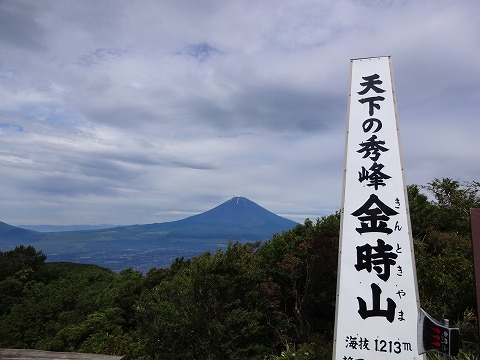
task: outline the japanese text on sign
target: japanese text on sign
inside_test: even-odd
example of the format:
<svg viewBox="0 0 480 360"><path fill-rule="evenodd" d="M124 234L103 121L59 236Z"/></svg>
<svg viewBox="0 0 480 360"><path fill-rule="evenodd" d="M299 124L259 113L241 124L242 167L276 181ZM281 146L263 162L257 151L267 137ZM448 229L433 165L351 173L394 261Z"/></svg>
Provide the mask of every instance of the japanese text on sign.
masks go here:
<svg viewBox="0 0 480 360"><path fill-rule="evenodd" d="M418 307L418 296L408 215L408 204L406 199L398 136L395 104L389 57L352 60L344 185L341 238L339 256L339 276L337 288L337 308L335 338L335 359L383 359L408 352L415 359L420 359L416 345L416 326Z"/></svg>

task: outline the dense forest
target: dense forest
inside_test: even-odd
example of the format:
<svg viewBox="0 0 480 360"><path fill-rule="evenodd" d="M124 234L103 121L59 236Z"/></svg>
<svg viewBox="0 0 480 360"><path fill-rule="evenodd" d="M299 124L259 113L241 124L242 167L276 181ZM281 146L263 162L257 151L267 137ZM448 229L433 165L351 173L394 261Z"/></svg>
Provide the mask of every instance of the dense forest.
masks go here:
<svg viewBox="0 0 480 360"><path fill-rule="evenodd" d="M21 246L6 252L0 252L0 347L100 353L126 356L131 360L188 359L331 359L334 323L340 217L338 213L312 221L308 219L288 232L273 235L272 240L262 243L230 243L228 248L189 259L177 258L169 268L151 270L145 274L128 269L118 273L92 265L46 262L46 257L34 248ZM450 179L436 179L424 186L410 185L408 191L419 291L422 307L436 319L449 318L451 326L459 327L461 332L461 358L479 358L479 341L470 233L469 208L480 207L480 183L455 181Z"/></svg>

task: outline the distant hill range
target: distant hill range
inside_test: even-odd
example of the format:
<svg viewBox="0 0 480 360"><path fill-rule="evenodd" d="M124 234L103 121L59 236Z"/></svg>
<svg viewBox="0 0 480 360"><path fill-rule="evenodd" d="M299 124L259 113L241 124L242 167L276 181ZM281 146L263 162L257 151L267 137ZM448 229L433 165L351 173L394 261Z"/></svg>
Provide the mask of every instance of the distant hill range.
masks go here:
<svg viewBox="0 0 480 360"><path fill-rule="evenodd" d="M151 267L166 267L177 257L188 257L207 251L213 251L220 247L224 247L229 241L264 241L272 238L274 234L292 229L297 223L273 213L244 197L235 197L210 210L181 220L169 222L139 225L121 226L103 229L51 232L40 232L13 226L0 222L0 251L7 251L19 245L33 245L38 250L42 250L47 256L47 261L67 261L92 263L116 270L130 267L144 271Z"/></svg>
<svg viewBox="0 0 480 360"><path fill-rule="evenodd" d="M16 225L19 227L25 229L32 230L38 232L58 232L75 231L92 230L96 230L116 227L120 225L106 224L91 225L85 224L79 225Z"/></svg>

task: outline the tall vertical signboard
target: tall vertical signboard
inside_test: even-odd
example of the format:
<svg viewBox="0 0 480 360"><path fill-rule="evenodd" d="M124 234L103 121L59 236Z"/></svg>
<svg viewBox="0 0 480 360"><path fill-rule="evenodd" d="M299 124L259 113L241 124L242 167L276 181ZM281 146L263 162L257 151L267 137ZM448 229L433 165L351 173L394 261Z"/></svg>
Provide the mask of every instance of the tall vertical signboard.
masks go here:
<svg viewBox="0 0 480 360"><path fill-rule="evenodd" d="M407 199L402 164L390 56L351 60L351 79L349 99L342 214L340 239L334 353L333 360L424 359L418 352L417 337L417 322L419 305L415 266Z"/></svg>

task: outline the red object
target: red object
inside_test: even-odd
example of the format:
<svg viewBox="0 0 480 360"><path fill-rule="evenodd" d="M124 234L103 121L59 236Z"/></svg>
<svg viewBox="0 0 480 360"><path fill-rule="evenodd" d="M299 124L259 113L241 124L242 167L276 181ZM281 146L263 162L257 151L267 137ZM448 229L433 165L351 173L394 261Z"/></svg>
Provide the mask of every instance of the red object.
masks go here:
<svg viewBox="0 0 480 360"><path fill-rule="evenodd" d="M476 287L477 309L477 314L480 314L480 208L471 208L470 211L471 229L472 245L474 265L475 279Z"/></svg>

